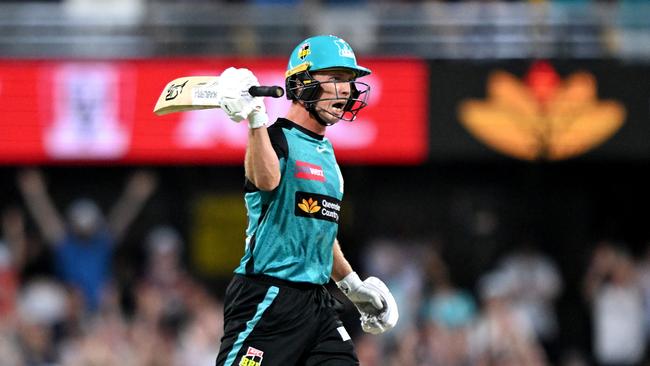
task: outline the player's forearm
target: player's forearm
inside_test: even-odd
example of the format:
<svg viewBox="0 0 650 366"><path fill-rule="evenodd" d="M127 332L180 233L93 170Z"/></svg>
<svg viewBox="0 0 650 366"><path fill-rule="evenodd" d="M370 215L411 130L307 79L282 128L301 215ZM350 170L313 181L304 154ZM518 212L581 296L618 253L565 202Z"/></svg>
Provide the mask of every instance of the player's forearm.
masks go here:
<svg viewBox="0 0 650 366"><path fill-rule="evenodd" d="M333 264L331 276L334 281L338 282L344 278L353 271L352 267L344 256L339 243L337 239L335 239L333 249Z"/></svg>
<svg viewBox="0 0 650 366"><path fill-rule="evenodd" d="M281 175L280 172L279 160L271 144L266 128L262 127L263 128L249 129L248 138L248 144L246 152L245 165L246 177L259 189L265 191L270 191L276 188L279 184Z"/></svg>

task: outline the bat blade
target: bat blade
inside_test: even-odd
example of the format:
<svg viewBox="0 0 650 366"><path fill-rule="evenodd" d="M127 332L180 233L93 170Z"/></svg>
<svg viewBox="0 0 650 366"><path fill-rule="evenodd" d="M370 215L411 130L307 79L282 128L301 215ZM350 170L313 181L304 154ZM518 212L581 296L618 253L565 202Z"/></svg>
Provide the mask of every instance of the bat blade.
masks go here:
<svg viewBox="0 0 650 366"><path fill-rule="evenodd" d="M219 108L217 90L219 76L188 76L175 79L168 83L163 90L157 101L153 111L157 115L164 115L170 113L215 108Z"/></svg>

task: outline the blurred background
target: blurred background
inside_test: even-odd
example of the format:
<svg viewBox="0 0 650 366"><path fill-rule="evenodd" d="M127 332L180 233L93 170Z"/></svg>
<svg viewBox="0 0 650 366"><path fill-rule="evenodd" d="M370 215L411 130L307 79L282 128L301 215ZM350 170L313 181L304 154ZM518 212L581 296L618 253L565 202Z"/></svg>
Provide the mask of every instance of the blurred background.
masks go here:
<svg viewBox="0 0 650 366"><path fill-rule="evenodd" d="M222 333L222 296L244 247L243 161L247 127L233 124L218 109L155 117L151 108L167 82L183 75L217 75L230 66L251 68L263 84L282 85L288 54L302 40L314 34L335 34L349 41L361 64L372 69L370 104L353 123L341 123L327 130L342 167L346 189L339 237L344 251L359 273L381 277L394 292L402 315L396 329L380 337L362 334L354 308L348 303L342 318L355 341L362 365L564 365L650 365L650 233L648 229L650 140L650 3L643 0L472 1L254 0L247 1L169 0L87 0L9 1L0 1L0 364L4 366L81 365L213 365ZM266 100L271 120L283 115L287 100Z"/></svg>

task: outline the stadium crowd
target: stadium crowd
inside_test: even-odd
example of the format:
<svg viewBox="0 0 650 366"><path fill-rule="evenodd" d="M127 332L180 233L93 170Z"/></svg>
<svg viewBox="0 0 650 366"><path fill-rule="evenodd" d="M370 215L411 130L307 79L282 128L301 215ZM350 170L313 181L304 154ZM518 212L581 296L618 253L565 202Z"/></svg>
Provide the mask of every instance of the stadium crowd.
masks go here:
<svg viewBox="0 0 650 366"><path fill-rule="evenodd" d="M219 346L223 326L221 299L203 282L194 277L183 260L185 241L177 229L163 224L151 228L142 246L146 254L145 262L129 284L116 278L111 256L139 209L156 190L156 177L148 173L137 172L131 176L122 194L106 218L91 200L74 200L64 217L60 217L48 197L44 180L38 171L30 170L19 174L17 181L25 205L3 207L0 247L0 363L4 366L86 365L179 366L213 365ZM427 365L437 366L538 365L642 365L645 361L650 321L650 255L634 258L621 243L603 239L590 246L590 257L578 284L570 284L555 261L531 243L525 242L502 256L489 270L476 277L473 285L464 288L456 283L453 274L463 270L446 264L444 244L433 241L416 244L393 239L377 239L364 246L362 269L385 279L400 306L400 321L395 329L381 337L363 334L354 318L348 319L362 366ZM559 319L556 312L558 298L567 287L580 289L578 309L583 309L586 314L575 314L575 320ZM589 333L586 341L565 336L587 318ZM73 251L65 247L73 240L86 242L86 250ZM28 230L27 220L35 221L39 230Z"/></svg>

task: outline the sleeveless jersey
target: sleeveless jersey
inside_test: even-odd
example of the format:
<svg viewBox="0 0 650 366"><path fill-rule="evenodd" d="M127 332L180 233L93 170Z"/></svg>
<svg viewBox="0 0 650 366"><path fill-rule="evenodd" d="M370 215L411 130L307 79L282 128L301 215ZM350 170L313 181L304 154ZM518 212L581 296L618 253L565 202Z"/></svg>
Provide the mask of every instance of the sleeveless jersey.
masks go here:
<svg viewBox="0 0 650 366"><path fill-rule="evenodd" d="M260 191L250 181L246 182L245 200L248 216L245 254L235 272L241 274L261 274L295 282L306 282L323 285L329 281L333 260L333 243L337 234L343 191L343 179L329 140L281 117L268 130L272 145L280 161L281 179L278 187L271 192Z"/></svg>

